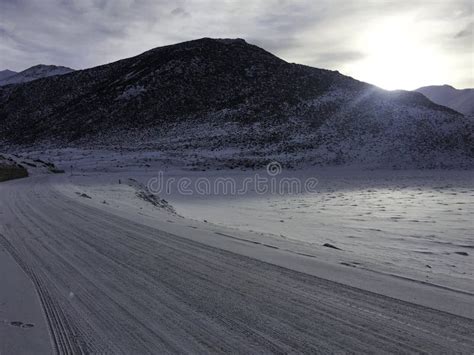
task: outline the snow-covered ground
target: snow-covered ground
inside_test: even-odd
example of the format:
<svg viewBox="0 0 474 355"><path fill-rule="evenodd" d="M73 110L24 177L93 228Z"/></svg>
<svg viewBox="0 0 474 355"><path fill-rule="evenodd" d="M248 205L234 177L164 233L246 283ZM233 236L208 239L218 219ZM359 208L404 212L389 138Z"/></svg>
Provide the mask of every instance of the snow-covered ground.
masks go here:
<svg viewBox="0 0 474 355"><path fill-rule="evenodd" d="M64 150L46 152L50 159L69 173L71 185L64 187L71 193L85 193L111 208L136 210L145 215L150 202L137 197L137 185L130 177L144 186L160 177L163 183L169 182L169 191L160 191L159 197L168 201L178 215L237 231L254 232L255 238L310 254L316 254L348 267L365 268L464 290L474 291L474 175L471 170L372 170L352 167L336 168L313 168L283 171L274 177L277 185L282 178L298 179L302 185L311 177L318 185L310 192L295 190L283 194L277 189L260 194L254 183L256 178L267 178L270 185L272 177L264 170L248 170L192 171L166 156L148 152L125 152ZM237 193L225 192L221 184L215 192L216 180L224 178L233 181ZM209 181L210 192L197 191L197 181ZM185 192L179 191L178 183L184 179L190 179ZM327 243L342 250L323 247ZM29 155L45 157L43 152Z"/></svg>
<svg viewBox="0 0 474 355"><path fill-rule="evenodd" d="M474 294L472 225L474 186L472 171L424 170L371 170L360 168L310 168L303 170L282 170L276 163L268 170L221 170L197 171L164 155L148 152L62 150L11 155L12 159L33 164L37 158L52 162L66 173L53 174L46 162L30 170L30 177L0 184L2 200L0 211L4 223L0 224L0 241L6 253L0 253L0 264L10 266L9 253L22 268L13 268L4 281L25 279L23 272L30 276L42 301L54 343L62 349L82 349L86 352L144 352L168 347L159 334L180 348L195 352L204 344L225 342L226 349L242 347L248 334L271 332L294 339L308 339L323 332L323 339L333 339L331 334L347 334L351 348L360 343L367 349L398 349L405 340L415 349L470 352ZM24 293L25 284L11 283L5 304L0 304L4 320L2 332L22 336L15 324L34 324L33 340L23 343L12 337L10 348L27 353L31 344L47 344L38 303L19 314L16 299ZM284 178L301 183L302 190L278 191ZM212 328L216 319L223 319L232 335L221 335L222 327ZM160 178L171 187L157 195L152 192ZM325 352L343 347L339 336ZM231 324L237 319L247 326L242 332ZM279 331L290 318L295 326ZM211 342L201 342L203 328ZM200 188L207 182L212 189L206 193ZM306 181L314 182L309 192ZM377 343L382 340L394 348ZM321 348L321 339L313 342ZM369 335L377 340L362 338Z"/></svg>
<svg viewBox="0 0 474 355"><path fill-rule="evenodd" d="M471 171L355 171L339 169L314 170L319 180L319 191L314 193L290 195L242 196L231 200L220 197L194 198L174 196L169 200L179 213L190 218L205 220L239 229L270 233L279 238L298 240L317 247L329 243L342 249L353 261L348 264L356 266L376 264L393 272L409 269L410 273L422 274L427 279L435 279L450 283L455 279L466 279L466 285L474 280L474 177Z"/></svg>
<svg viewBox="0 0 474 355"><path fill-rule="evenodd" d="M50 174L0 183L2 223L0 227L0 241L7 253L0 255L0 263L10 254L33 282L43 305L56 353L210 353L214 352L279 353L413 352L472 353L474 324L473 295L343 265L325 262L320 252L312 257L281 247L291 242L281 243L257 234L233 230L180 217L152 203L139 206L139 183L122 184L111 194L112 185L103 180L112 176L68 176ZM0 305L7 322L2 327L26 326L23 337L34 336L38 344L47 338L30 332L37 324L28 310L18 311L18 301ZM0 352L28 353L20 334L7 351L0 341ZM19 284L8 290L9 295L21 297L25 285ZM342 251L325 249L335 260L344 258ZM103 195L111 198L105 204L100 199ZM126 192L117 200L113 200L121 191ZM124 200L128 201L128 207L119 204ZM16 276L21 271L12 270Z"/></svg>

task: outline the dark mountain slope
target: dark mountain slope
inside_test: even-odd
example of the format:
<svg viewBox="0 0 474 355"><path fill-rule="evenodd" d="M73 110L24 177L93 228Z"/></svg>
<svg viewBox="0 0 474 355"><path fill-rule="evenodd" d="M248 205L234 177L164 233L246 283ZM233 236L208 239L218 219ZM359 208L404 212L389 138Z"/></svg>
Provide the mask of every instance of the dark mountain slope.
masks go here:
<svg viewBox="0 0 474 355"><path fill-rule="evenodd" d="M387 148L394 156L407 149L411 155L407 161L434 160L419 154L434 147L445 152L456 151L461 155L470 155L466 133L466 122L462 116L451 110L433 103L420 94L411 92L388 92L334 72L288 63L263 50L242 40L204 39L153 49L138 56L98 67L17 85L0 88L0 139L6 144L30 144L48 141L60 145L82 144L95 145L125 144L146 146L153 149L166 149L180 152L234 148L243 156L265 156L288 154L323 163L338 163L364 161L372 162L387 158Z"/></svg>
<svg viewBox="0 0 474 355"><path fill-rule="evenodd" d="M54 133L71 138L107 128L116 128L120 125L131 126L151 125L177 118L200 115L224 109L237 109L245 106L245 115L239 115L239 120L256 120L280 114L283 108L324 93L335 80L343 80L343 76L327 71L307 68L288 64L267 52L240 40L224 41L204 39L155 49L133 58L75 73L66 77L41 80L26 86L11 88L1 96L8 96L6 117L8 122L8 113L28 117L24 123L25 127L17 127L17 121L7 135L12 136L15 130L42 124L54 122L57 129ZM53 132L36 127L40 138ZM22 132L21 139L37 139L35 135L27 138ZM47 113L41 108L48 108Z"/></svg>

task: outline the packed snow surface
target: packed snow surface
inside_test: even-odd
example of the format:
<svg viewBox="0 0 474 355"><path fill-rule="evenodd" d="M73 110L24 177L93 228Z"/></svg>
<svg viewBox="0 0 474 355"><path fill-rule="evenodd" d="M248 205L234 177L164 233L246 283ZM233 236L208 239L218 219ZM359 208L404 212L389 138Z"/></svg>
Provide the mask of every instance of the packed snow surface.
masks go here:
<svg viewBox="0 0 474 355"><path fill-rule="evenodd" d="M80 186L85 193L124 209L145 208L150 204L140 198L139 207L135 205L137 190L130 178L146 187L159 177L165 182L172 182L167 190L158 191L158 201L165 200L177 214L189 218L231 228L235 230L256 232L260 237L284 243L296 243L301 250L319 252L328 249L322 246L328 243L342 250L329 249L336 262L353 267L368 268L457 288L474 291L474 176L471 170L373 170L359 167L321 168L314 167L301 170L283 170L273 177L264 170L221 170L195 171L167 156L151 152L84 151L72 149L37 152L32 156L49 156L52 161L72 175L72 181ZM301 187L310 178L317 182L312 192L291 190L261 192L253 185L257 178L268 178L268 184L290 178L301 182ZM217 179L229 179L235 183L236 194L225 190L222 184L210 193L199 190L196 183L205 179L213 188ZM184 193L178 189L178 181L190 180L188 189ZM251 181L241 194L247 178Z"/></svg>
<svg viewBox="0 0 474 355"><path fill-rule="evenodd" d="M131 353L286 352L309 353L356 352L472 352L474 323L472 265L472 179L468 171L373 171L361 169L313 169L286 171L275 163L267 170L247 170L193 171L164 156L151 152L127 152L63 150L32 152L12 156L23 161L50 161L65 174L34 170L29 178L0 183L1 204L0 245L31 279L41 300L55 350L59 353ZM239 187L246 178L276 177L275 185L286 177L315 182L310 192L263 193L249 184L240 196L217 191L206 195L188 188L198 181L213 183L222 179ZM169 181L188 182L155 195L156 177ZM9 321L15 313L15 306L0 304L5 310ZM9 296L21 295L21 288L11 285ZM17 320L30 322L31 316L27 313ZM30 333L38 341L44 342L44 337Z"/></svg>
<svg viewBox="0 0 474 355"><path fill-rule="evenodd" d="M174 195L168 198L179 213L193 219L204 220L238 229L269 233L277 238L297 240L317 247L329 243L341 249L356 262L351 265L379 264L385 269L410 269L424 275L426 279L434 278L451 284L457 278L465 286L474 281L474 177L471 171L371 171L335 168L292 173L303 180L309 175L318 178L319 184L315 192L310 193L258 195L254 193L236 197L191 195L187 196Z"/></svg>

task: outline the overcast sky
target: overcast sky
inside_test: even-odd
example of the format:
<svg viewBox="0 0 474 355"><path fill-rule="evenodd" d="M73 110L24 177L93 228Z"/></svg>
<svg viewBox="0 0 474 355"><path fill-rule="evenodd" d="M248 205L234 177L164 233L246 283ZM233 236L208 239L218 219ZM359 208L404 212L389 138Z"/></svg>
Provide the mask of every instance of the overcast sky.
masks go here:
<svg viewBox="0 0 474 355"><path fill-rule="evenodd" d="M399 0L395 1L305 0L298 1L274 0L179 0L175 1L153 0L0 0L0 69L22 70L38 63L62 65L78 69L99 65L134 55L155 47L203 37L243 38L268 50L288 61L335 70L388 89L412 89L425 85L448 83L459 88L474 87L474 75L473 0Z"/></svg>

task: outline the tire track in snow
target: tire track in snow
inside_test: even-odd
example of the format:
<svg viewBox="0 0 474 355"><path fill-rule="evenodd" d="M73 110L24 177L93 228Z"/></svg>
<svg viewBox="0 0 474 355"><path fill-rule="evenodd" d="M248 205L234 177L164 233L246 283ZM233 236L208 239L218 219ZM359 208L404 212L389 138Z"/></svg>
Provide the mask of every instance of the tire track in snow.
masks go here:
<svg viewBox="0 0 474 355"><path fill-rule="evenodd" d="M31 180L9 186L4 192L6 209L3 216L10 227L5 228L0 241L30 276L38 289L58 353L119 353L272 352L276 353L299 352L455 352L472 353L474 349L474 321L438 311L400 301L272 265L139 224L75 202L61 195L41 179L35 186Z"/></svg>

